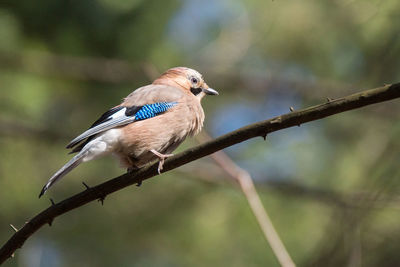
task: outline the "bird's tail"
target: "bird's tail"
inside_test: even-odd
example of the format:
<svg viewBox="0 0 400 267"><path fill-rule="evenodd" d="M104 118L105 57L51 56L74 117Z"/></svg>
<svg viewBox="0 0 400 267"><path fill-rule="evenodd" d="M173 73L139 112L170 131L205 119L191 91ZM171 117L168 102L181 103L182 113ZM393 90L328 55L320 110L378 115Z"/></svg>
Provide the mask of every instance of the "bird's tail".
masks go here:
<svg viewBox="0 0 400 267"><path fill-rule="evenodd" d="M80 164L85 156L86 156L86 151L82 151L76 155L67 163L52 176L45 185L41 191L39 195L39 198L56 182Z"/></svg>

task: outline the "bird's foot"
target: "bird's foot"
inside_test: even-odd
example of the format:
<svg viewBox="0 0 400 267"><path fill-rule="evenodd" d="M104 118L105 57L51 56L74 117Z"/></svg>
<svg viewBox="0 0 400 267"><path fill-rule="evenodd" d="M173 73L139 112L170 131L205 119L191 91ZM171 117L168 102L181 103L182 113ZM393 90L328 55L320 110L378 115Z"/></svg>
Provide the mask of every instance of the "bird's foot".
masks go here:
<svg viewBox="0 0 400 267"><path fill-rule="evenodd" d="M159 159L158 173L161 174L162 168L163 170L163 165L166 158L167 160L167 158L172 156L175 154L163 154L153 149L149 151L153 152L152 153L156 155Z"/></svg>
<svg viewBox="0 0 400 267"><path fill-rule="evenodd" d="M130 166L132 167L128 167L127 169L127 173L130 174L137 171L139 169L136 167ZM139 187L141 186L142 182L143 181L138 181L140 182L137 182L136 186Z"/></svg>
<svg viewBox="0 0 400 267"><path fill-rule="evenodd" d="M139 169L135 167L130 167L128 168L127 169L127 173L131 173L136 171Z"/></svg>

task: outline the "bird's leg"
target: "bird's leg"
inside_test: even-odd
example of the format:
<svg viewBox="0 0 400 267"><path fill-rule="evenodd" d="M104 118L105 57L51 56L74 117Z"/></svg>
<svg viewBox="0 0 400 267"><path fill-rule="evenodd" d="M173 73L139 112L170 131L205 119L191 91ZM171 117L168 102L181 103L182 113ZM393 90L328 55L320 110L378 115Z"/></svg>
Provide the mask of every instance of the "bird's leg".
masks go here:
<svg viewBox="0 0 400 267"><path fill-rule="evenodd" d="M138 168L135 166L131 166L127 168L127 173L131 173L135 172L140 168ZM142 183L142 181L141 181L137 183L136 186L140 187Z"/></svg>
<svg viewBox="0 0 400 267"><path fill-rule="evenodd" d="M158 173L161 174L161 170L163 169L163 165L166 158L167 160L167 158L172 156L175 154L163 154L153 149L149 151L156 155L159 159Z"/></svg>
<svg viewBox="0 0 400 267"><path fill-rule="evenodd" d="M131 173L136 171L139 169L135 167L130 166L132 167L128 167L127 169L127 173Z"/></svg>

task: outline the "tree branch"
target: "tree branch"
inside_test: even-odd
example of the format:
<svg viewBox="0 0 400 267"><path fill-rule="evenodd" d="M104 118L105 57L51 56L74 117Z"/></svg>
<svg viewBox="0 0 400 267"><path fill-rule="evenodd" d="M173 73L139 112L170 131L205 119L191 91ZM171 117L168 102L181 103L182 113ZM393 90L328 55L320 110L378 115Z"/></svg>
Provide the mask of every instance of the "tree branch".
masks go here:
<svg viewBox="0 0 400 267"><path fill-rule="evenodd" d="M400 97L400 83L360 92L352 95L334 100L330 100L326 103L286 114L264 121L252 124L214 139L214 140L187 150L172 157L166 160L164 166L164 171L169 171L185 164L213 153L217 151L252 138L261 136L264 137L269 133L327 117L335 114L377 103L394 99ZM7 260L19 248L24 244L24 242L45 224L51 224L54 218L69 211L84 205L96 199L104 199L105 196L133 184L139 183L144 180L152 177L157 174L157 167L158 163L153 163L142 168L135 173L127 173L98 185L87 189L84 191L53 205L41 212L30 220L8 240L0 250L0 264Z"/></svg>
<svg viewBox="0 0 400 267"><path fill-rule="evenodd" d="M257 220L258 223L277 260L282 267L294 267L296 266L287 250L277 232L265 208L264 207L253 182L251 175L245 170L239 167L227 154L222 151L217 151L211 155L211 156L220 168L224 170L232 179L238 183L247 200L252 211ZM210 141L211 139L205 131L201 132L203 133L195 137L199 140Z"/></svg>

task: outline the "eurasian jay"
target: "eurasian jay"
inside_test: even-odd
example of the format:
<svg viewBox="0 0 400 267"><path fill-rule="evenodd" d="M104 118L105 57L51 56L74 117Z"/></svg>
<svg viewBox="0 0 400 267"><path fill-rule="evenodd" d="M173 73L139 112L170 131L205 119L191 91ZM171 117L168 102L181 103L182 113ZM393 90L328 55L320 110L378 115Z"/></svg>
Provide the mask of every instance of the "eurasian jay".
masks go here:
<svg viewBox="0 0 400 267"><path fill-rule="evenodd" d="M200 101L206 95L218 95L217 91L208 87L200 73L192 69L184 67L176 67L168 70L151 84L137 89L127 96L121 104L107 111L86 131L71 141L66 148L72 148L71 153L78 152L75 156L51 177L40 193L39 198L56 182L80 164L108 154L113 154L118 158L122 166L131 171L137 169L154 160L159 159L158 173L162 171L164 161L167 157L172 156L171 152L181 144L187 136L197 134L203 126L204 114Z"/></svg>

